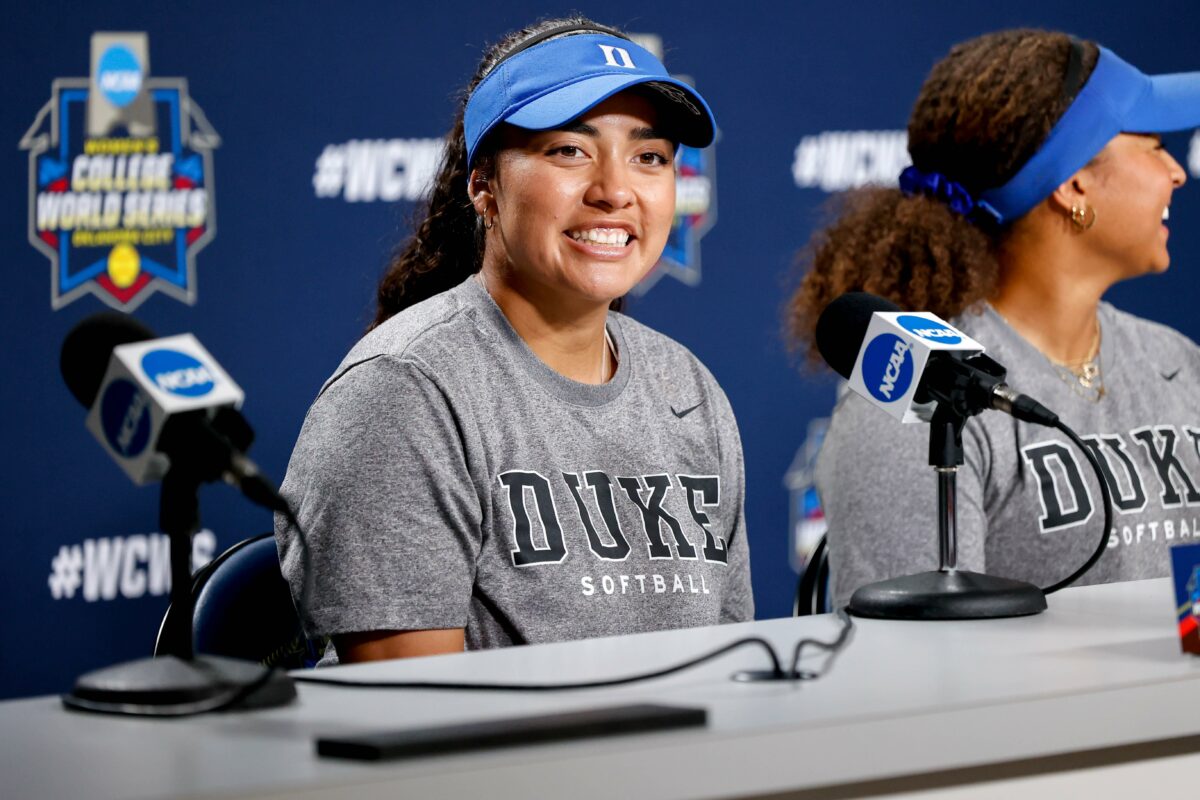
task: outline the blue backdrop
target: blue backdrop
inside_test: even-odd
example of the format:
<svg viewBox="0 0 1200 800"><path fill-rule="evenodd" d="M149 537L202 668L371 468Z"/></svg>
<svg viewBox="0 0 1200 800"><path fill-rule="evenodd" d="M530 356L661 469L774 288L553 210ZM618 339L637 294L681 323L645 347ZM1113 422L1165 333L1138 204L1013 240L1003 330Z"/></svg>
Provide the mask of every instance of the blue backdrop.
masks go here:
<svg viewBox="0 0 1200 800"><path fill-rule="evenodd" d="M5 14L0 88L5 274L12 279L2 295L4 478L0 485L5 555L0 580L5 647L0 658L0 697L64 690L82 670L148 654L166 604L162 539L156 534L157 490L132 486L83 428L84 411L66 391L56 366L63 336L76 321L108 304L122 306L161 334L193 331L246 392L245 412L259 432L252 454L275 479L281 478L304 412L318 388L370 319L375 284L391 247L401 239L453 109L453 94L468 78L484 45L520 23L572 7L527 1L439 4L296 2L280 7L211 0L153 5L126 2L18 4ZM758 616L790 614L795 577L789 551L789 494L783 479L813 419L829 412L834 382L798 370L781 337L781 307L792 284L793 256L816 224L830 191L896 175L904 160L902 130L923 74L953 43L990 29L1024 25L1064 29L1101 41L1149 73L1198 69L1194 40L1200 9L1194 2L1092 3L1011 0L1005 4L860 2L756 4L577 2L575 8L600 20L661 38L668 68L691 77L717 112L721 136L713 149L692 161L691 215L675 255L630 307L633 315L689 346L725 386L741 425L747 466L747 506ZM122 194L119 203L147 203L137 256L115 239L49 225L55 193L93 173L72 174L83 145L86 92L128 93L130 73L111 61L93 70L92 36L102 31L147 33L148 62L139 91L151 92L160 151L173 157L161 208ZM1200 191L1190 186L1178 194L1171 213L1173 267L1166 275L1119 286L1109 298L1126 309L1200 337L1200 288L1190 270L1200 254ZM205 531L196 541L197 562L271 523L226 487L210 487L202 495ZM1200 169L1190 133L1168 137L1168 147L1195 175ZM142 174L153 177L153 161L142 154Z"/></svg>

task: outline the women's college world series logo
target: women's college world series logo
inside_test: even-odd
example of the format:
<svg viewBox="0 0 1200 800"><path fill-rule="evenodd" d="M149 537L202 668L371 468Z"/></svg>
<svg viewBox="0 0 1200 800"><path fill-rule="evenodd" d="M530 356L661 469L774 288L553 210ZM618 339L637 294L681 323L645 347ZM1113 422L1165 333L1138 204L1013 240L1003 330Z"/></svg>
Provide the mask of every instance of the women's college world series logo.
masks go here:
<svg viewBox="0 0 1200 800"><path fill-rule="evenodd" d="M713 147L702 149L680 146L676 159L676 212L671 231L662 255L650 272L632 291L638 297L647 293L662 276L669 275L689 286L696 286L701 280L700 239L715 225L716 213L714 171L712 167Z"/></svg>
<svg viewBox="0 0 1200 800"><path fill-rule="evenodd" d="M29 242L51 261L51 308L58 310L89 292L117 310L131 312L158 290L188 305L196 302L195 255L215 237L215 203L213 193L212 151L221 140L188 94L186 78L150 78L147 34L98 32L91 39L91 77L54 79L51 96L19 144L29 152Z"/></svg>
<svg viewBox="0 0 1200 800"><path fill-rule="evenodd" d="M700 243L705 234L715 225L717 215L714 155L715 145L702 149L680 145L676 158L676 213L668 239L661 257L648 274L631 291L636 296L642 296L652 289L662 277L668 275L689 286L696 286L702 281ZM630 36L635 42L655 55L660 61L664 59L662 38L655 33L635 33ZM683 92L661 84L657 91L674 96L677 101L688 102ZM674 74L675 78L694 84L687 75Z"/></svg>

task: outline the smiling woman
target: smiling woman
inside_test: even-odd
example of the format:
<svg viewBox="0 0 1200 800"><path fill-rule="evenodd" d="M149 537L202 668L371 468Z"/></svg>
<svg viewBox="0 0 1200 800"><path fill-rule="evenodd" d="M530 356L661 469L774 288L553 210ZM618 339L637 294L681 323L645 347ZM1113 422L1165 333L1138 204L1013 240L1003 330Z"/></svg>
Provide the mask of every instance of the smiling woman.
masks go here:
<svg viewBox="0 0 1200 800"><path fill-rule="evenodd" d="M791 325L797 341L810 345L817 317L828 303L845 291L862 290L885 296L907 310L927 310L951 319L1009 368L1009 383L1050 407L1089 443L1104 464L1117 512L1107 551L1082 582L1102 582L1161 576L1168 571L1167 547L1180 536L1191 536L1196 520L1180 508L1200 503L1200 425L1195 399L1200 390L1200 348L1173 330L1119 311L1101 299L1121 279L1167 270L1169 204L1186 177L1157 134L1200 126L1200 73L1149 77L1094 43L1047 31L1010 29L958 44L932 69L914 106L907 131L913 165L900 174L899 187L870 189L847 197L843 215L816 236L808 252L810 267L791 303ZM1062 436L997 413L971 418L963 433L966 463L958 470L959 568L1048 585L1066 577L1096 549L1099 493L1080 457ZM899 426L852 395L841 396L817 464L817 482L827 520L834 594L841 604L862 584L936 568L937 492L927 461L928 432L921 425Z"/></svg>
<svg viewBox="0 0 1200 800"><path fill-rule="evenodd" d="M651 100L631 89L606 99L566 127L534 132L505 125L500 131L498 151L487 166L478 166L471 172L470 187L474 208L489 230L480 277L511 324L543 361L564 375L586 383L602 383L610 379L616 362L603 334L609 304L632 289L653 266L664 248L674 214L675 175L673 167L675 142L657 128L659 113Z"/></svg>
<svg viewBox="0 0 1200 800"><path fill-rule="evenodd" d="M282 488L306 530L312 554L312 589L303 616L310 633L334 638L326 661L355 661L746 620L753 616L743 509L744 475L739 437L729 403L711 375L686 349L610 308L658 262L674 219L676 146L710 144L716 125L702 97L669 75L654 56L614 30L577 17L546 22L511 34L487 52L467 89L425 217L394 258L379 286L376 322L323 387L305 421ZM276 530L283 567L297 598L305 581L296 532L277 517Z"/></svg>

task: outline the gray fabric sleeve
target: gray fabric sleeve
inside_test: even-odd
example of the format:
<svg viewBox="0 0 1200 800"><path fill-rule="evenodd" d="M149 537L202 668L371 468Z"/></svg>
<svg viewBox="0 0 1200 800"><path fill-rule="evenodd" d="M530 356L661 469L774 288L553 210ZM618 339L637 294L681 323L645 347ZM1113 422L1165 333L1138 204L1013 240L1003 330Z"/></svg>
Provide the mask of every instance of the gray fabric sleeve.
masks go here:
<svg viewBox="0 0 1200 800"><path fill-rule="evenodd" d="M856 588L875 581L938 568L937 517L937 481L928 461L929 424L902 424L847 390L843 390L817 461L817 488L827 523L832 595L837 608L845 605ZM964 432L964 465L958 470L958 568L975 571L984 570L984 544L987 528L982 489L987 456L973 419Z"/></svg>
<svg viewBox="0 0 1200 800"><path fill-rule="evenodd" d="M295 509L308 538L314 579L305 616L310 633L327 635L360 631L465 627L480 543L482 504L470 475L456 418L445 396L416 362L381 355L350 368L328 385L308 413L290 463L282 492ZM276 523L283 569L295 597L299 598L302 564L294 533L279 517Z"/></svg>
<svg viewBox="0 0 1200 800"><path fill-rule="evenodd" d="M744 506L745 488L744 460L738 426L728 399L713 378L709 377L709 394L714 398L716 431L716 437L720 447L721 470L725 480L730 480L736 494L730 499L736 503L736 516L726 538L729 573L722 599L719 619L721 623L746 621L754 619L754 603L751 585L750 562Z"/></svg>

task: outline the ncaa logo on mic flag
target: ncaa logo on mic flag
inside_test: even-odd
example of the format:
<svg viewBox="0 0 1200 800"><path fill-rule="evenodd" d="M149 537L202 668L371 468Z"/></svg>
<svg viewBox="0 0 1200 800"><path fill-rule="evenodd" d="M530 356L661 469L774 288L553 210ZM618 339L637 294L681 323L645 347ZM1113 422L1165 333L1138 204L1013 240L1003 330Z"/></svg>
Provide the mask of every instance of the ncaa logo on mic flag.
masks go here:
<svg viewBox="0 0 1200 800"><path fill-rule="evenodd" d="M907 392L913 379L914 365L910 346L902 337L889 333L885 333L877 336L869 343L863 355L861 369L863 383L873 397L882 402L889 403L901 399Z"/></svg>
<svg viewBox="0 0 1200 800"><path fill-rule="evenodd" d="M141 364L144 374L159 388L170 393L186 397L201 397L211 392L215 385L215 380L210 370L200 361L188 354L172 350L159 349L149 352L142 357Z"/></svg>
<svg viewBox="0 0 1200 800"><path fill-rule="evenodd" d="M963 337L956 329L932 319L913 315L902 315L897 317L896 322L906 330L923 339L948 344L957 344L963 341Z"/></svg>
<svg viewBox="0 0 1200 800"><path fill-rule="evenodd" d="M151 425L148 399L136 384L126 379L120 379L110 383L101 399L100 416L101 427L112 450L126 458L136 458L146 447L149 440Z"/></svg>
<svg viewBox="0 0 1200 800"><path fill-rule="evenodd" d="M190 305L196 301L195 255L215 237L212 152L221 141L189 94L185 78L151 78L147 34L98 32L91 37L91 77L54 79L50 99L40 110L18 146L29 153L28 237L32 246L50 260L51 308L57 310L90 293L117 311L131 312L157 291Z"/></svg>

